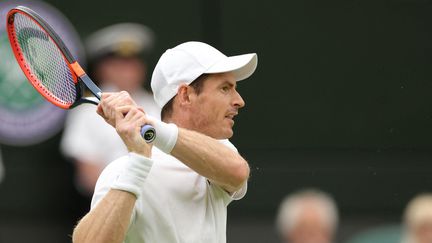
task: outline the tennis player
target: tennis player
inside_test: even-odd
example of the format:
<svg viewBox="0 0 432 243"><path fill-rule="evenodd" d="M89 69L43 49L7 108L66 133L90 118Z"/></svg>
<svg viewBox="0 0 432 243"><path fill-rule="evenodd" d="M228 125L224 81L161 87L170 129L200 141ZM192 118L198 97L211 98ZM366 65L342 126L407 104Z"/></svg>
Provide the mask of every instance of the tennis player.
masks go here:
<svg viewBox="0 0 432 243"><path fill-rule="evenodd" d="M248 78L255 70L258 56L254 53L228 57L213 47L201 42L186 42L166 51L159 60L153 72L151 83L156 103L162 108L161 116L162 121L145 116L145 108L138 107L127 92L111 93L104 93L97 112L110 124L115 127L129 151L128 155L120 158L109 164L99 177L94 193L90 212L79 222L74 231L73 242L144 242L163 243L226 242L227 206L231 201L241 199L246 193L249 174L249 166L245 159L241 157L234 146L228 140L233 134L234 118L245 103L236 89L237 81ZM147 144L141 137L139 131L144 124L152 124L158 133L154 144Z"/></svg>

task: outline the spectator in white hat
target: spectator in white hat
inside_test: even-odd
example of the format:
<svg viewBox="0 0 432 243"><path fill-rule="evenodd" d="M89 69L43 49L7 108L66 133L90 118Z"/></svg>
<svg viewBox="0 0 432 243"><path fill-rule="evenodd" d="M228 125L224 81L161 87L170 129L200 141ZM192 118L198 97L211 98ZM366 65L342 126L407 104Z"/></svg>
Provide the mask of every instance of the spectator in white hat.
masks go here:
<svg viewBox="0 0 432 243"><path fill-rule="evenodd" d="M103 91L119 91L124 90L128 92L140 106L145 107L147 113L156 117L160 117L160 109L154 101L152 93L144 88L147 81L147 59L154 46L154 34L148 27L135 23L120 23L103 28L91 34L85 41L87 51L89 72L93 79L98 82ZM96 112L96 107L92 105L82 105L69 112L61 144L62 152L73 162L75 169L75 180L78 191L82 193L87 210L98 177L107 164L117 158L129 152L113 127L106 123Z"/></svg>
<svg viewBox="0 0 432 243"><path fill-rule="evenodd" d="M138 107L126 92L114 93L104 93L97 112L109 123L116 128L130 152L128 156L121 157L109 165L103 172L98 180L92 202L92 209L80 222L74 230L73 238L74 242L191 242L222 243L226 241L227 206L231 201L241 199L246 192L249 167L247 163L228 140L233 134L234 118L245 103L236 89L237 82L250 76L255 70L257 63L257 57L255 53L228 57L209 45L201 42L186 42L166 51L159 60L153 72L151 84L156 102L162 109L162 121L147 117L144 112L145 108ZM152 124L156 130L156 137L154 147L143 140L139 132L141 125Z"/></svg>

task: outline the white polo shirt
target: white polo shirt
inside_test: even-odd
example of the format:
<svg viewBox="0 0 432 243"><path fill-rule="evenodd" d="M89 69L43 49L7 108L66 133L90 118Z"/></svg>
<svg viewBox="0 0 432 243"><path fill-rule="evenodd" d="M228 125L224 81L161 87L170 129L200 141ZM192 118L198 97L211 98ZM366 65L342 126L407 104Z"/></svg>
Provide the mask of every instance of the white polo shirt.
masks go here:
<svg viewBox="0 0 432 243"><path fill-rule="evenodd" d="M154 162L141 193L141 197L137 200L125 242L166 243L221 243L226 242L227 205L232 201L240 199L245 195L247 188L247 183L237 192L231 195L218 186L210 183L207 179L198 174L175 158L153 147L152 158ZM109 164L99 177L92 200L92 209L110 189L110 187L122 170L128 157L124 156ZM229 141L228 146L235 148Z"/></svg>

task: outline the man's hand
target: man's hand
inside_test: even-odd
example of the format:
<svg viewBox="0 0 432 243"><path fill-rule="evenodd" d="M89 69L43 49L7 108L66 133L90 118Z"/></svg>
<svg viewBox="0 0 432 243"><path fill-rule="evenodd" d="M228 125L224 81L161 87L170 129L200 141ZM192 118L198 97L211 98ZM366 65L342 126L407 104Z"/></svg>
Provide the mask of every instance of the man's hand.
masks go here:
<svg viewBox="0 0 432 243"><path fill-rule="evenodd" d="M141 127L149 123L144 112L136 107L128 105L129 106L122 106L116 109L116 120L115 118L116 125L115 127L117 132L120 136L130 152L134 152L145 156L150 158L152 145L146 142L143 138L140 132L141 131Z"/></svg>
<svg viewBox="0 0 432 243"><path fill-rule="evenodd" d="M102 93L100 103L97 108L97 112L100 116L104 118L107 123L114 127L115 127L116 111L119 107L128 105L137 107L137 105L128 92L124 91L120 91L122 92L112 92Z"/></svg>
<svg viewBox="0 0 432 243"><path fill-rule="evenodd" d="M148 120L143 109L137 106L137 105L127 92L123 91L118 93L103 93L102 98L97 110L97 113L103 117L107 123L114 127L130 152L134 152L150 158L152 145L147 143L142 137L140 131L141 131L141 127L147 124L152 124L151 120Z"/></svg>

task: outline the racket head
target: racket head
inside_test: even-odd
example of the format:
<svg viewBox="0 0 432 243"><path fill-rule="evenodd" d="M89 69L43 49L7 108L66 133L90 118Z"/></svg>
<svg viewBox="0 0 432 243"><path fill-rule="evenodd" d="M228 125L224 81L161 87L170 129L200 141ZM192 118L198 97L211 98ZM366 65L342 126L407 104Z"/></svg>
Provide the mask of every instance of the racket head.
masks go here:
<svg viewBox="0 0 432 243"><path fill-rule="evenodd" d="M71 63L77 63L64 44L51 27L38 15L32 10L22 6L9 10L7 17L7 30L10 44L16 59L24 74L32 85L42 96L55 105L64 109L69 109L81 98L83 89L78 81L78 77L74 71Z"/></svg>

